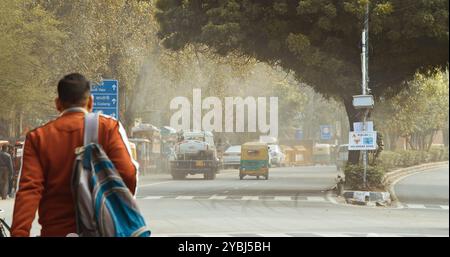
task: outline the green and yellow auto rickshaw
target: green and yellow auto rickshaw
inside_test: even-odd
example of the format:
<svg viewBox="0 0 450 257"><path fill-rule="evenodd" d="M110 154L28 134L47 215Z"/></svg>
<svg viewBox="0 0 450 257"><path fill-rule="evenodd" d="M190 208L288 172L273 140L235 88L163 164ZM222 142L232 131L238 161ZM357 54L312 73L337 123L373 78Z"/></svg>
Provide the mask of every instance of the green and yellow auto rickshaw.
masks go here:
<svg viewBox="0 0 450 257"><path fill-rule="evenodd" d="M250 143L246 143L241 146L241 156L239 176L241 180L246 176L256 176L258 180L260 176L264 176L267 181L269 174L269 152L268 143L252 142Z"/></svg>

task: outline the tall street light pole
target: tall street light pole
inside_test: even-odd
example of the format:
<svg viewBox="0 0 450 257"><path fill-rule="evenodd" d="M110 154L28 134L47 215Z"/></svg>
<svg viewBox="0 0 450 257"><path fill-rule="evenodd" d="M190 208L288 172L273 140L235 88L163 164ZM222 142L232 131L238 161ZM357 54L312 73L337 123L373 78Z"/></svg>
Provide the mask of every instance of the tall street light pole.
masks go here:
<svg viewBox="0 0 450 257"><path fill-rule="evenodd" d="M369 49L369 1L367 1L365 13L364 18L364 27L362 33L362 51L361 55L362 75L362 95L367 95L371 92L368 86L369 80L369 53L368 55ZM363 150L363 162L364 168L363 181L364 187L367 187L367 157L368 153L367 150ZM363 132L367 131L366 128L366 123L367 115L369 110L368 108L364 110L363 125Z"/></svg>

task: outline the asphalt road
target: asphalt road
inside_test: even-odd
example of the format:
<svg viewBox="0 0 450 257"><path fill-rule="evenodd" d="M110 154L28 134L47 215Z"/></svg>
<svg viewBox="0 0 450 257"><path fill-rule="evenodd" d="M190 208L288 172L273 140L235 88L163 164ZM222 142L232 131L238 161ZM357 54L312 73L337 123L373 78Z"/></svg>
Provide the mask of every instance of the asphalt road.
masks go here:
<svg viewBox="0 0 450 257"><path fill-rule="evenodd" d="M334 166L308 166L306 167L280 168L271 169L270 180L238 179L237 171L227 171L219 175L216 180L210 181L201 180L201 176L194 176L182 181L160 179L154 182L145 181L138 194L138 201L155 236L352 236L449 236L448 209L424 208L426 209L408 208L398 209L378 207L362 207L337 204L326 192L334 183L337 172Z"/></svg>
<svg viewBox="0 0 450 257"><path fill-rule="evenodd" d="M271 168L269 180L257 180L253 178L239 179L237 170L222 171L215 180L203 180L200 175L190 176L185 180L172 180L170 176L165 174L145 177L140 179L137 200L141 210L154 236L253 236L340 236L449 236L448 185L448 168L447 172L447 202L440 200L440 206L447 204L447 208L408 208L365 207L339 204L327 190L333 185L337 172L334 166L302 166L304 167ZM440 195L445 189L435 189L443 186L444 175L439 172L427 172L429 178L428 193ZM399 183L396 188L400 193L400 198L404 194L413 198L412 202L417 203L424 196L412 185L403 190L403 182L416 181L414 175ZM6 215L9 222L13 201L0 201L0 208L6 209ZM35 222L32 232L33 236L39 234L39 226ZM436 195L430 198L436 199Z"/></svg>
<svg viewBox="0 0 450 257"><path fill-rule="evenodd" d="M410 205L422 205L426 206L431 205L449 205L449 167L447 166L416 174L406 177L398 182L395 186L395 191L398 198L401 203L407 206Z"/></svg>

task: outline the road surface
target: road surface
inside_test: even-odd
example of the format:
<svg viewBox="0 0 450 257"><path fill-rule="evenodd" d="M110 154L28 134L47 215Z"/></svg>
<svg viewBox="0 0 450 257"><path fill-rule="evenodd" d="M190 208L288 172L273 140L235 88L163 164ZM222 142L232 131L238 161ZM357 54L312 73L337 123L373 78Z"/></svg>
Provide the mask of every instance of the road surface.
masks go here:
<svg viewBox="0 0 450 257"><path fill-rule="evenodd" d="M448 168L443 171L429 172L412 176L398 183L396 188L401 199L411 203L431 203L448 208L414 208L415 206L403 208L369 207L337 204L327 191L334 183L337 172L334 166L302 166L302 167L271 168L269 180L257 180L253 178L238 179L238 170L229 170L221 172L215 180L203 180L201 176L190 176L185 180L172 180L169 175L158 175L145 177L139 180L140 187L137 195L138 203L154 236L278 236L351 236L449 236L448 185ZM12 209L12 201L6 206L0 202L0 208L5 208L9 216ZM37 236L40 227L34 224L32 234ZM428 190L418 190L423 187ZM427 178L426 183L423 176Z"/></svg>

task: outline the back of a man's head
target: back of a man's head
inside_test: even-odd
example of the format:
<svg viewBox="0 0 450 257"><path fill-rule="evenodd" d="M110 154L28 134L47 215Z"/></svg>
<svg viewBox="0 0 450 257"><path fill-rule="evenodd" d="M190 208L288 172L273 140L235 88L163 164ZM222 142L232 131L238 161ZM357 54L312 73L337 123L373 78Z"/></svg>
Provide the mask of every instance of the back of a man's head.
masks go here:
<svg viewBox="0 0 450 257"><path fill-rule="evenodd" d="M57 87L58 97L61 102L64 106L66 108L82 106L86 105L86 104L89 99L90 95L90 82L82 75L78 73L72 73L63 77L59 82Z"/></svg>

